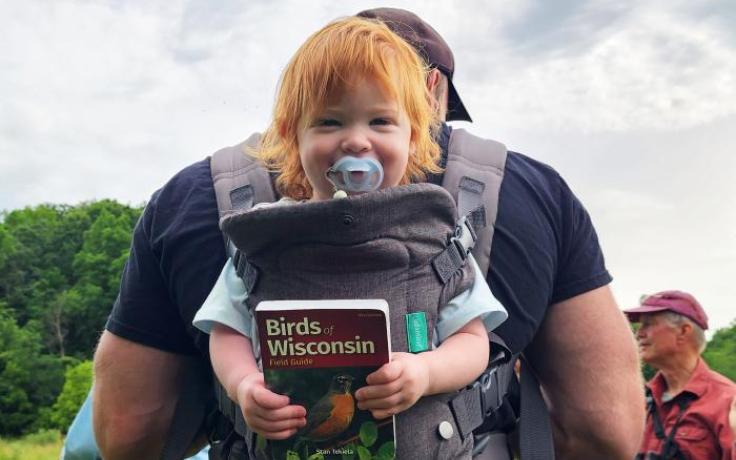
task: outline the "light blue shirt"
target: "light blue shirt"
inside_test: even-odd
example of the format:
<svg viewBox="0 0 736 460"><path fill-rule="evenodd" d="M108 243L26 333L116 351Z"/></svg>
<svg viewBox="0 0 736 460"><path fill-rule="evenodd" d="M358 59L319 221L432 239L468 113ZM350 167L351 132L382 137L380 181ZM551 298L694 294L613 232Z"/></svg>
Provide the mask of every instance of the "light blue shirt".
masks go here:
<svg viewBox="0 0 736 460"><path fill-rule="evenodd" d="M247 296L244 284L238 276L231 260L228 259L210 293L202 306L196 314L193 321L194 326L206 333L210 332L215 323L223 324L248 337L257 337L252 314L248 309L245 303ZM439 315L435 328L436 346L475 318L481 318L487 331L492 331L508 317L506 310L492 294L479 267L471 255L468 259L473 266L475 278L471 287L449 301L444 307L440 308Z"/></svg>

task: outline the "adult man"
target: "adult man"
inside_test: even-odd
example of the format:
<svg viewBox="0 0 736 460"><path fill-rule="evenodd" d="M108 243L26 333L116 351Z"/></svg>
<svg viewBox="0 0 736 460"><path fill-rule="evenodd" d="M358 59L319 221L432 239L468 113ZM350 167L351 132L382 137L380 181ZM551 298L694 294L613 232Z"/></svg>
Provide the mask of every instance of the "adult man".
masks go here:
<svg viewBox="0 0 736 460"><path fill-rule="evenodd" d="M508 156L500 194L488 279L494 294L506 306L511 318L497 331L513 351L525 351L542 384L552 416L556 450L563 458L630 458L636 450L643 420L643 396L638 379L638 365L631 336L607 286L610 280L589 215L553 169L511 151ZM96 354L95 421L98 442L107 459L157 457L171 419L183 375L207 358L207 338L192 328L191 319L213 285L225 256L217 221L217 212L208 159L186 168L153 195L135 231L131 255L123 276L120 294ZM434 30L410 12L393 9L381 9L360 13L368 17L378 17L418 49L432 67L427 86L437 98L437 107L449 120L470 118L452 83L454 63L450 48ZM439 140L446 159L450 129L446 124Z"/></svg>
<svg viewBox="0 0 736 460"><path fill-rule="evenodd" d="M647 400L648 412L644 438L637 459L656 459L660 458L729 460L733 458L733 434L729 425L729 410L731 401L736 393L736 384L725 377L711 370L700 356L706 345L704 332L708 327L708 318L698 301L690 294L679 291L665 291L643 298L640 306L624 311L631 321L641 323L636 335L642 360L658 370L657 374L647 384Z"/></svg>

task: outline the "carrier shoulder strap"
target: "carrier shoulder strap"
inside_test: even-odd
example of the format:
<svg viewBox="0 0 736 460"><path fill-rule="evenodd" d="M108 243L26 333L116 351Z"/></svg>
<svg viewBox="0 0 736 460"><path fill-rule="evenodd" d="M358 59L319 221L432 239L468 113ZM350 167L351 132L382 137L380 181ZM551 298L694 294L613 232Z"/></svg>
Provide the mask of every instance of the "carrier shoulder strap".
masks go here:
<svg viewBox="0 0 736 460"><path fill-rule="evenodd" d="M248 209L257 203L275 201L277 197L269 173L263 164L256 158L250 155L248 150L256 147L260 138L260 133L254 133L244 142L235 146L225 148L213 153L211 160L211 172L216 195L220 220L225 216L234 211Z"/></svg>
<svg viewBox="0 0 736 460"><path fill-rule="evenodd" d="M250 208L256 203L275 200L277 195L273 187L269 173L262 163L248 153L248 149L256 148L261 135L255 132L245 141L238 145L221 149L212 155L210 163L212 180L214 185L220 220L229 213ZM202 375L209 376L207 370L194 373L185 380L175 411L161 458L165 460L179 460L196 437L207 410L207 404L202 401L202 394L211 395L211 378L201 379ZM228 250L228 256L233 256L232 247L226 239L225 243Z"/></svg>
<svg viewBox="0 0 736 460"><path fill-rule="evenodd" d="M182 378L182 383L175 408L160 458L162 460L179 460L184 458L187 451L194 443L204 425L208 413L216 402L211 390L211 375L209 366L201 362L196 362L187 367Z"/></svg>
<svg viewBox="0 0 736 460"><path fill-rule="evenodd" d="M507 156L507 149L503 144L475 136L462 129L452 129L450 136L446 166L441 185L455 198L460 216L471 215L477 237L472 253L482 272L486 274L490 263L491 244L498 206L498 198Z"/></svg>
<svg viewBox="0 0 736 460"><path fill-rule="evenodd" d="M446 166L442 184L456 200L459 216L468 215L472 217L476 238L473 254L482 272L488 273L493 235L498 209L499 193L504 174L508 151L503 143L480 138L462 129L453 129L450 136ZM520 427L519 426L521 458L525 460L551 460L555 457L549 413L541 393L537 379L523 358L521 358ZM505 442L504 438L494 437L488 443ZM490 451L502 451L504 446L489 446Z"/></svg>

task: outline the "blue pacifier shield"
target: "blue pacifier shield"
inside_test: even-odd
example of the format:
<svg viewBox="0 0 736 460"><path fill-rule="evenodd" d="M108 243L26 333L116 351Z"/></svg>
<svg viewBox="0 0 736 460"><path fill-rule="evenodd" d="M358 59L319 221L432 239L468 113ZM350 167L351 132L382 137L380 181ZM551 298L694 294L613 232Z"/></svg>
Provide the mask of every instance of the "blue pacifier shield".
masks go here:
<svg viewBox="0 0 736 460"><path fill-rule="evenodd" d="M345 156L339 160L326 172L326 176L337 190L342 190L349 193L364 192L370 192L378 189L382 183L384 175L383 169L380 163L373 158L359 158L351 156Z"/></svg>

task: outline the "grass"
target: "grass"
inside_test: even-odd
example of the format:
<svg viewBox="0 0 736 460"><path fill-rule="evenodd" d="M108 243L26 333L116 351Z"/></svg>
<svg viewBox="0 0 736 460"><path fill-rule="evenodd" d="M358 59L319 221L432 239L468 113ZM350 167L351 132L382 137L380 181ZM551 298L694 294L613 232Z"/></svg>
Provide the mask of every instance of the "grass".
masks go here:
<svg viewBox="0 0 736 460"><path fill-rule="evenodd" d="M19 438L13 439L0 438L0 460L55 460L59 458L60 453L63 441L61 434L56 430L46 430Z"/></svg>

